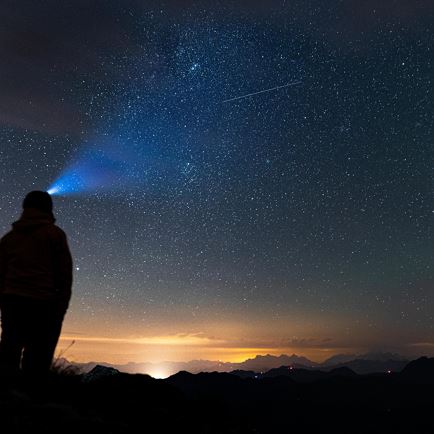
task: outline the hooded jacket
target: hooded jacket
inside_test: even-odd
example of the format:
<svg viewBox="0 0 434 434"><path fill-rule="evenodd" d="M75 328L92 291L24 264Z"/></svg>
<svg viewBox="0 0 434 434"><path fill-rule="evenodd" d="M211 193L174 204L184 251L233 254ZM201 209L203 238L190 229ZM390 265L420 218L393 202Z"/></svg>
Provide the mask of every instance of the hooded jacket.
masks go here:
<svg viewBox="0 0 434 434"><path fill-rule="evenodd" d="M0 240L0 295L13 295L49 301L57 302L60 309L66 310L71 296L72 278L72 260L65 233L54 224L55 220L51 213L47 213L31 208L26 208L18 221L12 224L13 229Z"/></svg>

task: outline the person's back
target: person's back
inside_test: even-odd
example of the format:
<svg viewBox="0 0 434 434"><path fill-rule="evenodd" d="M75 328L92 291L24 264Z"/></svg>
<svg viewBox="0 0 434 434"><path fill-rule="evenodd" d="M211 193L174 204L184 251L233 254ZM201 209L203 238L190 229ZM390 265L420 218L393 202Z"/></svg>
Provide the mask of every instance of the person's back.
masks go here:
<svg viewBox="0 0 434 434"><path fill-rule="evenodd" d="M0 240L0 307L2 314L2 333L0 345L0 364L9 368L18 369L23 351L22 368L31 371L49 370L60 333L62 322L70 300L72 280L72 261L66 237L63 231L54 224L55 220L52 213L52 199L46 192L30 192L23 202L23 213L20 219L13 224L13 229Z"/></svg>

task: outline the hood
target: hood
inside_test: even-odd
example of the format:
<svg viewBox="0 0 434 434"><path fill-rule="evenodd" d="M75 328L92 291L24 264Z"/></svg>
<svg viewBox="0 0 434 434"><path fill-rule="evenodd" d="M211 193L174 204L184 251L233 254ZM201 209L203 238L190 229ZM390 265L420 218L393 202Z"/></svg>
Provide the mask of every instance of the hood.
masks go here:
<svg viewBox="0 0 434 434"><path fill-rule="evenodd" d="M13 223L12 226L14 230L23 231L27 231L32 230L43 225L55 224L55 219L52 213L43 212L37 209L31 208L25 208L19 220Z"/></svg>

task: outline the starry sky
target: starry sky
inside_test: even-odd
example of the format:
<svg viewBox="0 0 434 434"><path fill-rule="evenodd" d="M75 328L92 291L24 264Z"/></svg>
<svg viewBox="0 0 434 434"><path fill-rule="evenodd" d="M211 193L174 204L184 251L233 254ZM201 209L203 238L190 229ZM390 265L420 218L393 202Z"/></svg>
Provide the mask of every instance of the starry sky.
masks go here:
<svg viewBox="0 0 434 434"><path fill-rule="evenodd" d="M434 355L434 4L428 0L329 0L207 1L13 0L0 4L0 228L3 234L19 216L22 198L29 190L57 188L54 198L58 225L66 231L74 259L73 296L58 348L69 348L64 356L79 361L129 362L202 359L240 361L257 354L297 353L319 361L334 354L375 350Z"/></svg>

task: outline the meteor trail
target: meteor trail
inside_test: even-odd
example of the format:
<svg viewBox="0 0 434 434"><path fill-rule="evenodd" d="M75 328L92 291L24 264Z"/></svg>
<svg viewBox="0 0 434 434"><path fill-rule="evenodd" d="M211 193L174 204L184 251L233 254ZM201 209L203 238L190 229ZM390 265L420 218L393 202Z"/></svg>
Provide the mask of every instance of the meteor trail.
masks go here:
<svg viewBox="0 0 434 434"><path fill-rule="evenodd" d="M291 82L284 85L278 86L271 88L252 93L232 98L222 101L222 103L230 102L233 101L246 98L252 96L277 90L291 86L297 85L302 83L302 81L294 81L296 82Z"/></svg>

